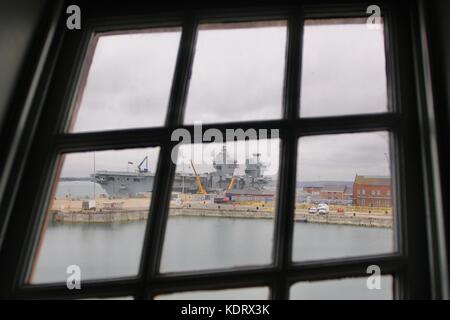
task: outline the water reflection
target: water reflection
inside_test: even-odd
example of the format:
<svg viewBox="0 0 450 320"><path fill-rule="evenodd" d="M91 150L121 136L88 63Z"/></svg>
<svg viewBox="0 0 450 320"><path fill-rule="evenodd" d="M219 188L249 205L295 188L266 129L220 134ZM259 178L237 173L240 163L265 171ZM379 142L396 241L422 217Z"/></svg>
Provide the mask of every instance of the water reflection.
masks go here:
<svg viewBox="0 0 450 320"><path fill-rule="evenodd" d="M104 223L50 223L34 271L33 283L54 282L58 281L65 282L67 277L65 272L68 265L75 264L81 267L82 279L106 278L137 274L138 270L146 221L138 221L118 224ZM246 219L203 217L171 217L168 222L170 226L161 263L161 271L182 271L250 264L266 264L271 262L273 221L266 219ZM307 260L325 257L372 254L392 251L392 229L316 224L307 224L296 221L293 257Z"/></svg>

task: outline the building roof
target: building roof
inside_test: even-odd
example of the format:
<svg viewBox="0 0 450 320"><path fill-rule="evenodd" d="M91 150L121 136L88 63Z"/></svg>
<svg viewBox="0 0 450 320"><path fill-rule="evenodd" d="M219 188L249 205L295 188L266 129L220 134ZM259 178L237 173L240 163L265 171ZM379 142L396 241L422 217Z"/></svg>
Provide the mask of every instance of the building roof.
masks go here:
<svg viewBox="0 0 450 320"><path fill-rule="evenodd" d="M303 189L319 189L317 190L324 188L321 186L311 186L307 185L309 186L303 186Z"/></svg>
<svg viewBox="0 0 450 320"><path fill-rule="evenodd" d="M360 175L356 175L354 183L357 184L363 185L384 186L390 186L391 184L391 178L388 176L378 176Z"/></svg>
<svg viewBox="0 0 450 320"><path fill-rule="evenodd" d="M324 185L321 191L322 192L344 192L346 188L346 186L344 185Z"/></svg>

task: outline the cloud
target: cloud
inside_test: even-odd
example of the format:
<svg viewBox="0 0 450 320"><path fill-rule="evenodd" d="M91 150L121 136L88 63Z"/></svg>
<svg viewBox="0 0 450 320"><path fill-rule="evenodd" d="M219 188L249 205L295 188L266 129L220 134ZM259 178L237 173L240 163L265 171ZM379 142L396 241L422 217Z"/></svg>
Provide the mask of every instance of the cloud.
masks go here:
<svg viewBox="0 0 450 320"><path fill-rule="evenodd" d="M301 138L299 142L298 175L297 173L298 180L304 181L325 180L338 180L353 181L356 174L363 175L390 175L389 163L387 159L389 156L389 136L387 132L372 132L370 133L361 133L326 135L314 136Z"/></svg>
<svg viewBox="0 0 450 320"><path fill-rule="evenodd" d="M199 30L192 73L186 104L185 120L188 124L201 119L203 123L266 119L276 119L281 117L287 29L281 24L257 28L219 29ZM163 125L165 118L180 37L180 31L101 36L97 45L75 126L75 131L87 131ZM344 25L307 25L304 32L301 95L301 116L322 116L385 111L387 106L386 79L383 32L379 30L370 30L363 24L348 24ZM390 173L385 154L389 154L387 133L353 134L333 135L301 138L299 150L299 178L303 180L353 180L355 173L385 175ZM97 169L126 170L128 161L138 162L150 152L152 171L157 163L157 153L148 150L135 149L131 150L96 152ZM63 174L68 176L85 176L92 173L92 153L68 155ZM279 152L263 153L263 161L273 164L272 168L278 168ZM199 171L211 171L211 163L199 166ZM220 151L222 145L216 144L216 153ZM241 156L238 160L243 163L246 159Z"/></svg>
<svg viewBox="0 0 450 320"><path fill-rule="evenodd" d="M94 172L94 158L95 160L95 170L126 171L134 172L137 168L138 164L143 160L146 155L149 159L148 162L150 171L155 173L159 152L159 148L138 148L134 149L114 150L91 152L72 153L65 155L61 175L63 177L87 177ZM133 165L128 165L128 161L133 162Z"/></svg>

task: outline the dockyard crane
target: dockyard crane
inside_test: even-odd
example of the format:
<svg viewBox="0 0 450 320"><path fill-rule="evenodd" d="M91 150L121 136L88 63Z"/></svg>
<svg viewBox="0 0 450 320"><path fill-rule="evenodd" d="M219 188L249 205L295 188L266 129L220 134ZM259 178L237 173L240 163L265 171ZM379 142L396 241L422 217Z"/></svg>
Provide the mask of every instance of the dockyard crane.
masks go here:
<svg viewBox="0 0 450 320"><path fill-rule="evenodd" d="M192 160L190 161L198 184L198 191L201 195L202 194L206 195L207 193L202 184L200 177L197 173L193 164Z"/></svg>
<svg viewBox="0 0 450 320"><path fill-rule="evenodd" d="M145 157L140 163L138 166L139 172L147 173L148 171L148 156L145 156ZM145 167L143 169L141 168L144 163L145 163Z"/></svg>
<svg viewBox="0 0 450 320"><path fill-rule="evenodd" d="M237 179L236 176L233 176L226 190L226 192L228 192L232 190L235 184Z"/></svg>

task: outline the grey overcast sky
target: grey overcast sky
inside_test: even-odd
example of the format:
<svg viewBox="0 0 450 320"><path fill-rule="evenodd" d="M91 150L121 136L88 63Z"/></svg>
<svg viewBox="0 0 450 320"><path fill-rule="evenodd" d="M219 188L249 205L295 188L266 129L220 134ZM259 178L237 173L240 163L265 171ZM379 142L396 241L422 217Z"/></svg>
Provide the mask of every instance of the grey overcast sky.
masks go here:
<svg viewBox="0 0 450 320"><path fill-rule="evenodd" d="M186 105L185 122L191 123L195 121L214 122L272 119L281 117L283 78L285 62L286 28L284 23L276 22L269 26L253 28L244 23L244 28L226 29L211 28L199 31L189 91ZM180 37L180 30L174 29L169 31L103 36L99 38L78 112L72 129L76 132L105 130L164 125L171 83ZM365 24L312 24L306 24L304 32L301 99L301 116L308 117L360 113L382 112L387 110L386 83L383 30L369 30ZM301 180L353 180L355 173L383 175L390 173L384 153L388 153L387 135L379 133L309 137L301 140L299 166ZM136 164L147 154L150 158L150 170L154 172L157 159L157 150L136 149L132 150L96 152L96 169L121 170L134 169L126 164L130 160ZM85 176L93 172L92 153L68 155L62 176ZM268 170L273 174L278 168L278 151L262 155L263 161L271 165ZM198 171L210 171L210 164L198 164ZM222 146L216 144L216 149L207 151L216 155Z"/></svg>

